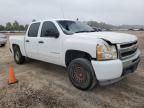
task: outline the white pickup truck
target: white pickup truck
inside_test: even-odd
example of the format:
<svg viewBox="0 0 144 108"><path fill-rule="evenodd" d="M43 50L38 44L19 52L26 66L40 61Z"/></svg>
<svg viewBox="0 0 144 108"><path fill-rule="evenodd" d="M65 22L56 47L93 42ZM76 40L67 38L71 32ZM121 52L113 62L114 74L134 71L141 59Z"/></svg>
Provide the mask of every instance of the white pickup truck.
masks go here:
<svg viewBox="0 0 144 108"><path fill-rule="evenodd" d="M98 84L103 85L109 84L118 81L126 76L130 73L133 73L136 69L140 60L140 52L138 48L138 44L136 36L128 34L109 32L96 32L89 26L78 21L67 20L65 19L61 19L59 20L52 20L36 21L31 23L27 31L25 36L10 36L10 49L14 56L14 59L17 64L21 64L24 63L26 57L55 64L67 67L68 71L69 78L73 85L78 88L82 90L87 90L93 88Z"/></svg>

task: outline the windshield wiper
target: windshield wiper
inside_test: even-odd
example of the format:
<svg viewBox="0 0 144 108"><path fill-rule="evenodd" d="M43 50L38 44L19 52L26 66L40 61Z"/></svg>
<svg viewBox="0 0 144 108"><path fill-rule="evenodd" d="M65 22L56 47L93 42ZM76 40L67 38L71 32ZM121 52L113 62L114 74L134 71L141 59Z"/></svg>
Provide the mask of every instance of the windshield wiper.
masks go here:
<svg viewBox="0 0 144 108"><path fill-rule="evenodd" d="M87 32L91 32L89 31L78 31L74 33L80 33Z"/></svg>
<svg viewBox="0 0 144 108"><path fill-rule="evenodd" d="M90 30L92 31L87 31L90 32L97 32L94 30Z"/></svg>
<svg viewBox="0 0 144 108"><path fill-rule="evenodd" d="M89 32L96 32L93 30L89 31L78 31L74 33L78 33Z"/></svg>

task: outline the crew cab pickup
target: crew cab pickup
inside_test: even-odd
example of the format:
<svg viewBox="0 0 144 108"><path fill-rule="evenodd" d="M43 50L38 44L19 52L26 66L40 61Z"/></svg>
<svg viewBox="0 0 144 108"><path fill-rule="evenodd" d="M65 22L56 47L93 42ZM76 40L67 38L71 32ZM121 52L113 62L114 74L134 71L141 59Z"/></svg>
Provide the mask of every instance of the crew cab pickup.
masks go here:
<svg viewBox="0 0 144 108"><path fill-rule="evenodd" d="M10 36L9 41L10 39L10 49L13 55L14 55L14 59L17 64L22 64L25 62L25 58L30 58L38 60L55 64L66 67L68 71L68 75L70 80L74 86L82 90L87 90L93 88L98 84L103 85L110 84L120 80L131 73L133 73L136 69L140 60L140 52L138 48L138 41L136 36L128 34L111 32L96 32L88 25L78 21L74 21L65 19L54 20L50 20L36 21L31 23L27 31L25 36Z"/></svg>

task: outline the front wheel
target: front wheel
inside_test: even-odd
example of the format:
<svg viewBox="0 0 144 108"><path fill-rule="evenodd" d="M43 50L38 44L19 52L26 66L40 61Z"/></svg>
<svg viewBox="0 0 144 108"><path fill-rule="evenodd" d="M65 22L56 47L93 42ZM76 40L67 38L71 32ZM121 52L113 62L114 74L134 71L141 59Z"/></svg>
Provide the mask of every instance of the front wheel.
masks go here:
<svg viewBox="0 0 144 108"><path fill-rule="evenodd" d="M86 90L94 88L96 84L97 85L98 84L96 78L93 68L90 62L90 61L87 60L83 58L79 58L74 60L73 60L68 67L68 72L69 78L73 85L77 88L82 90Z"/></svg>
<svg viewBox="0 0 144 108"><path fill-rule="evenodd" d="M17 64L23 64L25 61L25 57L23 56L22 55L20 50L19 47L15 47L14 50L14 59Z"/></svg>

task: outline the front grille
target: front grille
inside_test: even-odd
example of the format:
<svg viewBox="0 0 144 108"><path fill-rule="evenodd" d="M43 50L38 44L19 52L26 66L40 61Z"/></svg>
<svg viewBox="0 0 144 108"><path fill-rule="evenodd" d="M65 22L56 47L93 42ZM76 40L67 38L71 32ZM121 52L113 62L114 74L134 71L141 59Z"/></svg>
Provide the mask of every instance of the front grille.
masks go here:
<svg viewBox="0 0 144 108"><path fill-rule="evenodd" d="M135 56L135 54L137 50L137 41L129 43L120 44L118 48L119 52L119 58L123 60L124 59L126 59L132 57L134 54Z"/></svg>
<svg viewBox="0 0 144 108"><path fill-rule="evenodd" d="M137 42L136 40L135 42L131 43L123 44L119 46L122 48L129 47L138 43Z"/></svg>
<svg viewBox="0 0 144 108"><path fill-rule="evenodd" d="M121 56L124 57L131 55L135 53L137 49L134 49L134 50L121 53Z"/></svg>

